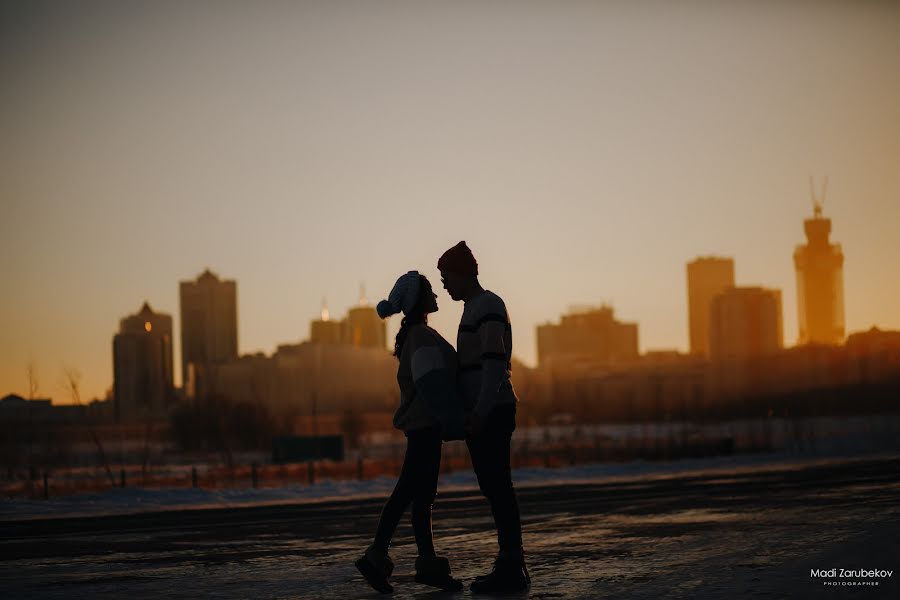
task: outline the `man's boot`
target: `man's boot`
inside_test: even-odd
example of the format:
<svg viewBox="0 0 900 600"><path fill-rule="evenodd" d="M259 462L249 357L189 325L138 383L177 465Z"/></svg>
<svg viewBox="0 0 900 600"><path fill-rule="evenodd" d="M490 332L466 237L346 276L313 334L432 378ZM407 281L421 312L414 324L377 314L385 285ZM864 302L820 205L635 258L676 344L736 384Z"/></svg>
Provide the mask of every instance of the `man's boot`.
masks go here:
<svg viewBox="0 0 900 600"><path fill-rule="evenodd" d="M355 564L357 568L371 586L377 591L383 594L393 593L393 588L387 580L393 572L394 564L386 551L370 546L361 558L357 560Z"/></svg>
<svg viewBox="0 0 900 600"><path fill-rule="evenodd" d="M434 557L418 556L415 564L416 568L415 581L419 583L435 587L447 591L461 591L463 587L462 582L452 577L450 566L448 559L444 557L432 556Z"/></svg>
<svg viewBox="0 0 900 600"><path fill-rule="evenodd" d="M520 553L513 554L505 553L501 551L496 560L492 572L486 575L477 577L469 587L473 594L482 593L505 593L523 591L531 582L524 560L524 554Z"/></svg>

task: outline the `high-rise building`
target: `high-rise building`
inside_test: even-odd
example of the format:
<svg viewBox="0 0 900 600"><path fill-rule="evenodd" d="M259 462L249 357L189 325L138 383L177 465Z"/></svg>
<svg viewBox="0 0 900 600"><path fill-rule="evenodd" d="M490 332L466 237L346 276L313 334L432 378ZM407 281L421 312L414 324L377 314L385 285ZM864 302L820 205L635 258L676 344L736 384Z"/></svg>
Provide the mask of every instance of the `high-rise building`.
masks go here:
<svg viewBox="0 0 900 600"><path fill-rule="evenodd" d="M121 319L119 331L113 338L114 381L113 406L116 421L121 422L163 416L174 399L172 336L172 317L166 314L155 313L146 302L138 313Z"/></svg>
<svg viewBox="0 0 900 600"><path fill-rule="evenodd" d="M207 268L195 281L180 281L181 336L182 356L182 382L188 382L188 364L193 363L204 365L235 359L238 355L236 282L232 280L221 280Z"/></svg>
<svg viewBox="0 0 900 600"><path fill-rule="evenodd" d="M831 220L822 216L821 202L814 197L814 218L804 220L804 228L808 243L795 247L794 258L797 282L798 316L799 333L798 344L841 344L845 336L843 290L843 255L841 245L830 243Z"/></svg>
<svg viewBox="0 0 900 600"><path fill-rule="evenodd" d="M553 361L583 361L599 364L632 360L638 358L638 327L636 323L626 323L615 320L613 309L607 305L597 308L575 310L563 316L559 324L546 323L537 327L537 348L539 364L546 364Z"/></svg>
<svg viewBox="0 0 900 600"><path fill-rule="evenodd" d="M313 344L338 345L344 345L362 348L369 348L386 349L386 324L378 315L374 307L368 306L364 296L361 296L359 305L349 309L347 314L342 320L333 320L324 301L320 318L311 321L309 341Z"/></svg>
<svg viewBox="0 0 900 600"><path fill-rule="evenodd" d="M721 293L714 298L711 305L709 330L710 334L709 346L711 359L719 361L743 360L774 353L783 347L783 332L781 291L759 287L733 287Z"/></svg>
<svg viewBox="0 0 900 600"><path fill-rule="evenodd" d="M384 349L386 345L386 328L385 323L378 315L374 307L368 306L357 306L348 310L347 316L343 321L343 331L342 335L344 343L357 347L366 348L375 348Z"/></svg>
<svg viewBox="0 0 900 600"><path fill-rule="evenodd" d="M734 263L731 258L709 257L700 257L687 264L687 276L690 352L696 355L708 357L710 353L709 344L709 330L711 303L715 297L735 285L734 270Z"/></svg>
<svg viewBox="0 0 900 600"><path fill-rule="evenodd" d="M343 327L342 321L336 321L331 319L327 306L323 301L323 306L320 318L310 322L310 342L314 344L338 344L342 343Z"/></svg>

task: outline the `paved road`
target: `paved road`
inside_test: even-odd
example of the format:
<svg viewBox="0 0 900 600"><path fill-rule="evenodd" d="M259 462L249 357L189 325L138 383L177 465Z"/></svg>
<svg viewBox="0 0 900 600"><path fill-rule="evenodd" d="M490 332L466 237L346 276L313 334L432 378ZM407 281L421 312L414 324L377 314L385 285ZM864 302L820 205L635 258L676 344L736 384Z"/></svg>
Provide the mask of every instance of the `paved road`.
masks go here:
<svg viewBox="0 0 900 600"><path fill-rule="evenodd" d="M521 598L900 598L900 457L831 462L788 471L769 468L726 474L679 475L590 484L527 488L519 491L529 563L534 584ZM354 500L316 504L169 512L140 515L0 522L0 598L369 598L380 597L366 587L351 565L373 534L382 500ZM496 550L487 503L475 493L461 492L440 495L434 511L438 551L450 557L456 574L466 581L488 569ZM408 523L402 524L393 546L395 598L462 598L470 595L433 592L411 581L415 550ZM892 569L892 577L813 579L811 569ZM825 586L824 581L851 583L878 582L878 586Z"/></svg>

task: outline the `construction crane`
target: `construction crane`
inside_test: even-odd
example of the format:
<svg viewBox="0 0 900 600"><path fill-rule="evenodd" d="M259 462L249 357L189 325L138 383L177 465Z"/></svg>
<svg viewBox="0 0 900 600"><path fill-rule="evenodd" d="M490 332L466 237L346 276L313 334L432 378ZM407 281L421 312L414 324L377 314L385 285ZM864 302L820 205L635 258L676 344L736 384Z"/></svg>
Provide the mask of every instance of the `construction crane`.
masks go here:
<svg viewBox="0 0 900 600"><path fill-rule="evenodd" d="M822 212L827 191L828 181L828 177L825 175L822 187L821 195L817 197L815 192L814 179L810 174L809 181L811 198L813 203L814 213L815 218L819 218L822 216Z"/></svg>

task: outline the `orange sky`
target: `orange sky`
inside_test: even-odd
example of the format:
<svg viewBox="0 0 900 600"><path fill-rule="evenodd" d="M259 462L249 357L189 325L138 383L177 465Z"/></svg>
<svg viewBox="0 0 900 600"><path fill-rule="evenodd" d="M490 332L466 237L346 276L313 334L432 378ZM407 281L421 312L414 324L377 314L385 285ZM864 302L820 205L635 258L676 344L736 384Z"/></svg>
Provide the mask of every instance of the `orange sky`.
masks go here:
<svg viewBox="0 0 900 600"><path fill-rule="evenodd" d="M0 8L0 132L0 274L0 393L26 393L26 365L36 361L41 395L67 401L59 382L63 366L83 371L85 398L100 396L112 383L111 343L120 318L138 310L144 301L178 319L178 282L209 268L238 282L240 351L265 351L304 339L325 295L336 318L356 301L362 280L373 303L387 294L397 274L419 268L439 287L436 260L443 250L465 238L481 264L483 284L505 297L513 321L515 354L533 364L535 324L554 319L571 304L612 303L621 319L640 322L640 348L687 348L685 263L698 255L717 254L735 258L737 283L783 289L785 341L797 340L793 246L803 241L802 220L811 213L807 176L830 176L825 213L833 219L833 238L844 246L846 329L900 328L900 236L900 4L883 2L773 2L724 7L721 3L365 3L192 3L188 6L83 2L46 7L23 1ZM435 325L453 342L461 308L441 291Z"/></svg>

